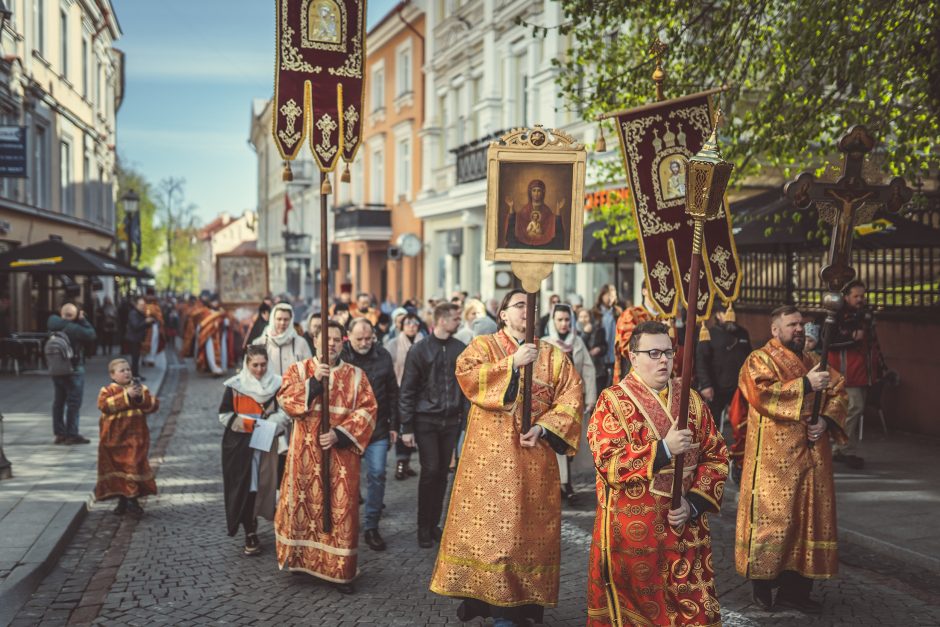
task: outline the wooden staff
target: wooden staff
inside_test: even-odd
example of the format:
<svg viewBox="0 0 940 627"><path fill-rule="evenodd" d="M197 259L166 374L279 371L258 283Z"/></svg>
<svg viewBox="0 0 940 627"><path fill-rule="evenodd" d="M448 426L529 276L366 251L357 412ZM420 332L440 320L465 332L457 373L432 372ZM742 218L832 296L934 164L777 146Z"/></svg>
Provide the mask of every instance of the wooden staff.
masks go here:
<svg viewBox="0 0 940 627"><path fill-rule="evenodd" d="M327 173L321 171L320 210L320 289L321 311L321 330L320 359L325 361L332 367L329 350L329 261L327 227L327 198L332 192ZM330 472L331 468L331 449L320 450L322 454L321 471L323 502L323 517L322 526L324 533L332 533L332 514ZM321 399L320 434L326 434L330 432L329 397L330 375L323 384Z"/></svg>
<svg viewBox="0 0 940 627"><path fill-rule="evenodd" d="M525 365L523 369L523 399L522 434L527 434L531 427L531 402L532 392L533 362ZM526 297L526 320L525 343L529 344L534 343L535 339L536 293L527 292Z"/></svg>

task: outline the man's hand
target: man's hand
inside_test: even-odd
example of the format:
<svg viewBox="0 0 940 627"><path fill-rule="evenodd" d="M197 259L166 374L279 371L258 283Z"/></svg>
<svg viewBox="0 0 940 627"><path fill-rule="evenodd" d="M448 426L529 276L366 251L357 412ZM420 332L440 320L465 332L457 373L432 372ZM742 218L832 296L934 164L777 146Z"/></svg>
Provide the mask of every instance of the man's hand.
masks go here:
<svg viewBox="0 0 940 627"><path fill-rule="evenodd" d="M682 497L680 506L678 509L670 510L667 517L669 524L673 527L678 527L682 525L691 518L691 508L685 497Z"/></svg>
<svg viewBox="0 0 940 627"><path fill-rule="evenodd" d="M830 374L828 370L824 371L820 370L820 364L816 364L807 374L806 377L809 381L812 390L817 392L826 388L830 385Z"/></svg>
<svg viewBox="0 0 940 627"><path fill-rule="evenodd" d="M324 363L319 363L316 367L314 374L314 378L318 381L322 383L325 378L328 378L329 374L329 365Z"/></svg>
<svg viewBox="0 0 940 627"><path fill-rule="evenodd" d="M331 430L326 433L319 435L319 442L322 449L327 450L329 449L338 442L338 437L333 429L329 429Z"/></svg>
<svg viewBox="0 0 940 627"><path fill-rule="evenodd" d="M855 341L859 341L863 339L865 335L864 330L860 329L858 329L852 332L852 339Z"/></svg>
<svg viewBox="0 0 940 627"><path fill-rule="evenodd" d="M401 436L402 442L406 447L413 448L415 447L415 442L414 433L408 434L402 434Z"/></svg>
<svg viewBox="0 0 940 627"><path fill-rule="evenodd" d="M700 391L700 396L707 402L712 402L715 396L713 387L708 387Z"/></svg>
<svg viewBox="0 0 940 627"><path fill-rule="evenodd" d="M521 345L517 351L512 355L512 365L513 369L518 369L526 365L535 361L538 355L538 350L535 344L529 343Z"/></svg>
<svg viewBox="0 0 940 627"><path fill-rule="evenodd" d="M827 431L828 423L825 419L821 418L814 424L809 423L809 419L807 419L807 431L808 439L812 441L816 441Z"/></svg>
<svg viewBox="0 0 940 627"><path fill-rule="evenodd" d="M690 429L678 430L674 424L665 436L664 440L669 451L673 456L681 454L685 452L691 447L692 441L692 433Z"/></svg>
<svg viewBox="0 0 940 627"><path fill-rule="evenodd" d="M389 436L390 444L392 445L396 444L398 437L398 433L393 430L389 432Z"/></svg>
<svg viewBox="0 0 940 627"><path fill-rule="evenodd" d="M533 425L526 434L520 434L520 445L524 448L530 448L535 447L542 433L543 428L537 425Z"/></svg>

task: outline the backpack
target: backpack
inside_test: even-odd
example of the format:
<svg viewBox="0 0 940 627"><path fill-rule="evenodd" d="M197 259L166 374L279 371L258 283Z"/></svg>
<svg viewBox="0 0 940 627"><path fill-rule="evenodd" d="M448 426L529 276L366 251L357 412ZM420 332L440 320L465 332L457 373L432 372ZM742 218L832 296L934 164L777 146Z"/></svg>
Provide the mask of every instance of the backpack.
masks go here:
<svg viewBox="0 0 940 627"><path fill-rule="evenodd" d="M54 332L46 342L44 349L44 353L50 376L56 376L71 375L74 370L75 355L69 338L64 332Z"/></svg>

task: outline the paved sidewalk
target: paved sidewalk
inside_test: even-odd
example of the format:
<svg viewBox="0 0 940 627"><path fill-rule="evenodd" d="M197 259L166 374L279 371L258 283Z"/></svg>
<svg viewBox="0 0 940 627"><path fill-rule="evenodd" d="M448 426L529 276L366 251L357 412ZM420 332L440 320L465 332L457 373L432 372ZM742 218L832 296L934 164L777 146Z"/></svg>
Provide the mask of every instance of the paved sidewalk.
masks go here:
<svg viewBox="0 0 940 627"><path fill-rule="evenodd" d="M6 624L53 565L86 514L96 479L98 431L97 395L100 388L108 383L107 364L115 356L93 356L86 365L85 387L79 425L81 433L92 442L86 445L54 445L51 422L52 382L47 374L40 372L0 376L0 411L3 415L4 453L12 464L13 479L0 482L0 625ZM156 367L142 367L145 384L158 391L165 377L167 360L165 354L160 354Z"/></svg>

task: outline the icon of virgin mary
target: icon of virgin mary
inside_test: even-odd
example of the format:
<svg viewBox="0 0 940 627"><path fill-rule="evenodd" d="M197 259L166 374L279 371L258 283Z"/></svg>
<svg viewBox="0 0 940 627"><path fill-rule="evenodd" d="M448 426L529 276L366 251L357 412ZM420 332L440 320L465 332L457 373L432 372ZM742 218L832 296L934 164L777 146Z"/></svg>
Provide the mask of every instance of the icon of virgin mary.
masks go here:
<svg viewBox="0 0 940 627"><path fill-rule="evenodd" d="M545 202L546 185L542 180L535 179L529 182L527 190L528 202L517 211L511 196L504 199L509 209L503 231L506 235L506 247L518 249L541 249L566 250L567 244L563 222L560 215L565 203L564 199L557 201L554 213Z"/></svg>

